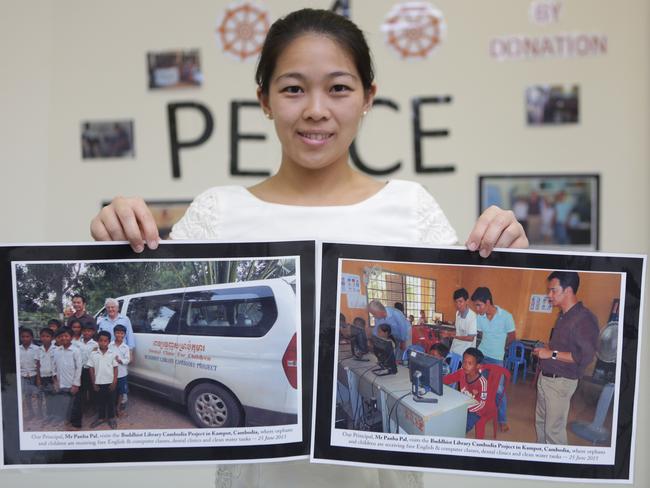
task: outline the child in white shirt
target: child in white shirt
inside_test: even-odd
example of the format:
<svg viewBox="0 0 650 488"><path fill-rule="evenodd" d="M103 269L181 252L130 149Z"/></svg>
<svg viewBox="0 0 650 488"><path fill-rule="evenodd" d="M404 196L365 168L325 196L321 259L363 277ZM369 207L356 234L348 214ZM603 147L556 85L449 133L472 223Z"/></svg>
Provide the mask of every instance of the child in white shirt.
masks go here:
<svg viewBox="0 0 650 488"><path fill-rule="evenodd" d="M81 355L81 359L83 367L81 378L81 388L80 395L82 411L87 410L87 406L95 404L95 394L90 375L90 370L88 365L88 361L92 352L98 349L98 344L93 338L95 334L95 329L91 323L87 322L82 327L82 335L80 340L72 344L78 347ZM71 323L79 320L73 319Z"/></svg>
<svg viewBox="0 0 650 488"><path fill-rule="evenodd" d="M39 399L38 406L43 414L44 409L45 422L50 422L53 412L53 405L51 400L51 396L54 392L54 384L53 361L54 353L57 347L53 344L54 332L49 328L45 328L40 331L39 337L41 341L41 345L38 350L37 359L37 383L39 390Z"/></svg>
<svg viewBox="0 0 650 488"><path fill-rule="evenodd" d="M127 331L125 326L119 324L114 327L114 335L115 339L108 348L116 354L116 360L118 364L117 393L116 403L118 416L126 412L128 397L128 370L127 366L131 359L131 351L129 347L124 341Z"/></svg>
<svg viewBox="0 0 650 488"><path fill-rule="evenodd" d="M25 414L25 421L33 418L35 414L33 404L33 399L38 398L37 375L37 363L38 347L33 342L33 333L31 329L25 328L20 328L19 335L21 344L19 348L20 368L21 384L23 404L23 410Z"/></svg>
<svg viewBox="0 0 650 488"><path fill-rule="evenodd" d="M68 327L59 328L55 336L59 345L53 353L53 370L55 390L57 394L53 411L56 418L67 418L73 428L81 428L81 399L80 390L82 365L81 356L79 349L71 345L72 333Z"/></svg>
<svg viewBox="0 0 650 488"><path fill-rule="evenodd" d="M92 384L95 394L97 409L97 419L91 423L90 427L94 428L107 421L111 429L115 429L117 426L115 418L115 392L117 385L118 365L115 352L109 350L111 335L109 331L100 331L98 335L98 349L91 352L88 362Z"/></svg>

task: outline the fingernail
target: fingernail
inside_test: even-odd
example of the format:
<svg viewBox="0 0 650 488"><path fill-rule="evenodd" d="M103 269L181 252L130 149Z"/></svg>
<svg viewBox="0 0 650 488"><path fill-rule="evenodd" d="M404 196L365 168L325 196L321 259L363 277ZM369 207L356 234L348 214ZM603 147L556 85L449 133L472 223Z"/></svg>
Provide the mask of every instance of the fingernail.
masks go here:
<svg viewBox="0 0 650 488"><path fill-rule="evenodd" d="M136 253L140 253L144 250L144 246L141 244L135 246L134 250Z"/></svg>
<svg viewBox="0 0 650 488"><path fill-rule="evenodd" d="M159 244L158 240L155 240L151 242L148 242L148 247L152 250L153 250L157 249Z"/></svg>
<svg viewBox="0 0 650 488"><path fill-rule="evenodd" d="M479 255L484 258L487 258L489 255L490 254L488 250L486 249L482 249L479 251Z"/></svg>
<svg viewBox="0 0 650 488"><path fill-rule="evenodd" d="M467 246L470 251L476 251L478 247L476 243L474 242L469 242Z"/></svg>

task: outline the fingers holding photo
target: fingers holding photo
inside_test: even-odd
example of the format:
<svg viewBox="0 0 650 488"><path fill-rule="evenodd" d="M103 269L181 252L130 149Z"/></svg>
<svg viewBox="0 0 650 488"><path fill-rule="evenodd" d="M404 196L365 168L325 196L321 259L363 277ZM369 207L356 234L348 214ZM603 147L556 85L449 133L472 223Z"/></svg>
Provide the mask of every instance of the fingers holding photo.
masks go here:
<svg viewBox="0 0 650 488"><path fill-rule="evenodd" d="M528 248L528 240L521 224L517 221L513 212L508 210L504 210L495 206L491 206L483 212L476 222L465 244L470 251L478 251L482 258L487 258L495 247L510 248Z"/></svg>
<svg viewBox="0 0 650 488"><path fill-rule="evenodd" d="M94 239L99 241L112 240L127 240L135 252L143 252L145 245L152 249L157 249L160 239L157 226L151 212L142 198L115 197L109 205L105 206L91 222L91 234Z"/></svg>

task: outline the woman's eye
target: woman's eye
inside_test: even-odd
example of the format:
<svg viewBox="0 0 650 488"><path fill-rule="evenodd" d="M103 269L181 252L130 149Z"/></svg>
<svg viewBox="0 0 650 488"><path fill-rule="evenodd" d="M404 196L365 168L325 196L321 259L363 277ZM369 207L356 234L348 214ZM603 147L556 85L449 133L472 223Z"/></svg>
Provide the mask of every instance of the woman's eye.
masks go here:
<svg viewBox="0 0 650 488"><path fill-rule="evenodd" d="M338 85L334 85L331 90L334 92L339 93L350 91L350 89L348 86L341 84L336 84Z"/></svg>
<svg viewBox="0 0 650 488"><path fill-rule="evenodd" d="M283 92L291 94L297 94L303 91L302 90L299 86L294 86L296 85L292 86L288 86L282 89L282 93Z"/></svg>

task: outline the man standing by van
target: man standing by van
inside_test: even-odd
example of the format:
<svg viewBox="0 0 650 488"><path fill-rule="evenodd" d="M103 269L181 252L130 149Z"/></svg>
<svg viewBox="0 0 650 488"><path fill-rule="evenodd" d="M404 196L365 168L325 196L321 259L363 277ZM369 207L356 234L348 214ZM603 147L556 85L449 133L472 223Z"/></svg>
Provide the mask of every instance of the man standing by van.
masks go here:
<svg viewBox="0 0 650 488"><path fill-rule="evenodd" d="M96 327L96 322L93 316L87 313L86 308L86 298L82 295L78 293L75 293L72 298L72 304L74 312L67 320L67 326L70 327L72 320L77 319L81 324L82 328L87 324L91 324L93 329L97 328Z"/></svg>
<svg viewBox="0 0 650 488"><path fill-rule="evenodd" d="M129 318L119 313L119 302L114 298L107 298L105 301L105 309L108 315L99 321L98 330L99 331L105 330L111 334L111 342L115 341L114 328L117 324L122 325L126 328L126 335L124 341L131 350L135 347L135 338L133 332L132 325Z"/></svg>

